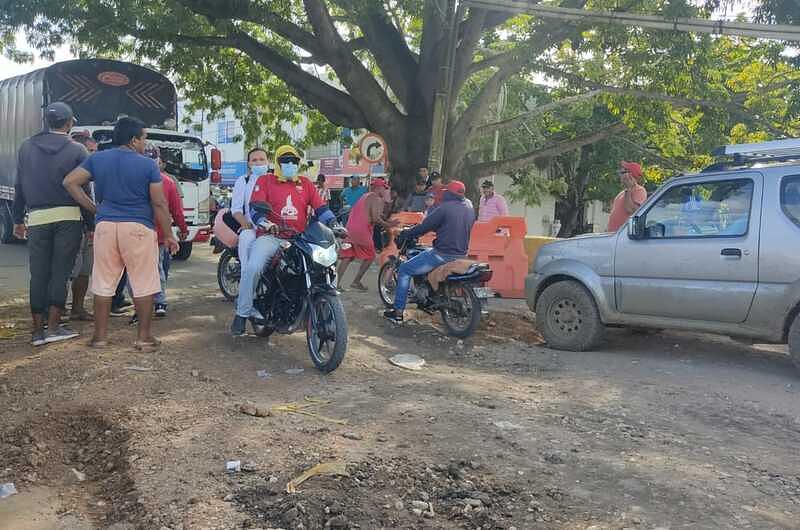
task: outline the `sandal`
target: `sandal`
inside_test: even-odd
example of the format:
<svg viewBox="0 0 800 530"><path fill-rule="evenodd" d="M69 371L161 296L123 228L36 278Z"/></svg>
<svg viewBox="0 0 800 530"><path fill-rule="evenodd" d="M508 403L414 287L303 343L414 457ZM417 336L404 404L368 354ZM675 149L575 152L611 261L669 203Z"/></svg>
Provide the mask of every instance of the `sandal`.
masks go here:
<svg viewBox="0 0 800 530"><path fill-rule="evenodd" d="M350 287L352 289L354 289L361 292L367 292L368 288L365 286L359 283L352 283Z"/></svg>
<svg viewBox="0 0 800 530"><path fill-rule="evenodd" d="M140 341L138 340L134 342L134 347L137 351L149 353L156 352L162 342L154 338L153 339L144 341Z"/></svg>
<svg viewBox="0 0 800 530"><path fill-rule="evenodd" d="M96 340L92 339L87 345L91 348L99 349L97 348L107 348L109 344L107 340Z"/></svg>

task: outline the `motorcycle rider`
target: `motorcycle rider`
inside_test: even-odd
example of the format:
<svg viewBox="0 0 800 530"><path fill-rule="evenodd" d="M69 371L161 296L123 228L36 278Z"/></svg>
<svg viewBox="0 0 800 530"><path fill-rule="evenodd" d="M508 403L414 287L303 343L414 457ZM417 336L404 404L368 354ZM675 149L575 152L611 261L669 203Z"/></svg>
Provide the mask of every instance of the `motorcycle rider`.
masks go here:
<svg viewBox="0 0 800 530"><path fill-rule="evenodd" d="M396 239L398 246L406 239L419 237L429 232L436 232L433 248L419 254L401 265L398 269L394 308L384 312L384 317L395 323L402 323L404 311L412 277L427 273L448 262L465 257L468 249L471 230L475 220L475 212L467 203L465 197L465 186L461 181L453 180L443 187L442 202L438 207L429 213L419 225L399 233Z"/></svg>
<svg viewBox="0 0 800 530"><path fill-rule="evenodd" d="M251 218L256 230L256 238L250 245L248 258L242 269L236 312L231 328L231 335L240 336L244 334L247 320L252 317L263 318L252 305L259 277L265 266L269 266L273 257L286 239L297 233L304 231L307 224L309 209L313 209L320 222L340 229L334 215L320 196L314 183L308 177L298 175L301 157L297 149L289 145L283 145L276 150L274 159L275 163L274 173L268 173L259 177L256 182L249 201Z"/></svg>

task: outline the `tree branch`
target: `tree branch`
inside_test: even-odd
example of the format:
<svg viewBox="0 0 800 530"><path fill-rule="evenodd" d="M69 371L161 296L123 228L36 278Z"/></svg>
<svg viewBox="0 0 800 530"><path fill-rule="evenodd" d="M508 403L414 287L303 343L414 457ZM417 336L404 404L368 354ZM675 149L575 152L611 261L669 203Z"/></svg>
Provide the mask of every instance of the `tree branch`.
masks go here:
<svg viewBox="0 0 800 530"><path fill-rule="evenodd" d="M777 128L768 122L752 115L749 109L742 105L733 101L727 101L687 98L651 92L641 89L617 87L598 83L573 73L563 71L545 64L536 64L537 70L553 76L562 78L570 81L577 85L611 94L645 98L666 102L681 107L692 107L696 106L712 108L722 108L744 120L762 127L772 134L778 136L785 136L785 132Z"/></svg>
<svg viewBox="0 0 800 530"><path fill-rule="evenodd" d="M352 52L359 50L367 49L367 40L363 37L358 37L345 42L352 54ZM312 64L323 65L327 64L327 58L310 55L311 56L301 57L298 62L302 64Z"/></svg>
<svg viewBox="0 0 800 530"><path fill-rule="evenodd" d="M223 36L193 36L180 34L165 37L172 43L186 46L215 48L224 47L237 49L243 52L283 80L292 92L303 102L325 114L333 124L354 128L368 128L368 121L358 105L350 95L337 89L303 70L278 52L244 33L238 32ZM142 31L130 30L131 35L144 40L165 39L162 35L154 36Z"/></svg>
<svg viewBox="0 0 800 530"><path fill-rule="evenodd" d="M315 56L320 58L325 56L325 50L313 34L308 32L277 14L253 5L250 1L239 1L233 2L226 0L177 0L193 12L203 15L213 21L221 19L235 19L260 24Z"/></svg>
<svg viewBox="0 0 800 530"><path fill-rule="evenodd" d="M388 131L402 119L402 115L375 78L351 52L336 29L324 0L303 0L309 19L322 46L326 49L329 60L328 64L333 68L341 82L350 94L359 94L359 103L364 115L368 117L371 129L383 132Z"/></svg>
<svg viewBox="0 0 800 530"><path fill-rule="evenodd" d="M339 0L336 2L355 15L355 22L361 30L368 44L368 48L375 60L389 86L404 108L408 108L414 93L414 85L418 71L418 63L408 46L404 37L396 25L390 19L388 14L378 2L362 4L355 4L349 0ZM361 5L367 6L361 9Z"/></svg>
<svg viewBox="0 0 800 530"><path fill-rule="evenodd" d="M521 169L539 160L560 155L577 149L581 147L602 141L626 130L626 125L621 122L617 122L601 130L566 141L548 145L531 152L512 158L504 160L474 164L468 170L471 177L477 179L494 174Z"/></svg>
<svg viewBox="0 0 800 530"><path fill-rule="evenodd" d="M489 123L478 127L478 132L484 134L492 133L497 130L501 130L517 126L531 118L556 109L562 106L590 99L604 92L599 89L582 94L566 97L540 106L528 112L507 119Z"/></svg>
<svg viewBox="0 0 800 530"><path fill-rule="evenodd" d="M503 52L472 63L468 67L467 74L468 76L488 68L500 66L516 55L517 51L511 50L513 51Z"/></svg>

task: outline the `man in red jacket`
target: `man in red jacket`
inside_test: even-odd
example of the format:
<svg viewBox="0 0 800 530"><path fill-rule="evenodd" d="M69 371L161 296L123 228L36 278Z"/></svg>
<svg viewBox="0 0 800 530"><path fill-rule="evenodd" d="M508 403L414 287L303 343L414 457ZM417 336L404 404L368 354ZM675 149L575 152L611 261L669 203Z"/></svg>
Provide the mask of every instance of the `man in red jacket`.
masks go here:
<svg viewBox="0 0 800 530"><path fill-rule="evenodd" d="M163 186L168 205L168 208L174 224L178 226L179 232L179 238L182 242L188 237L189 231L184 216L182 201L178 189L178 184L171 175L164 172L165 163L161 160L159 147L149 143L144 154L155 160L161 172ZM169 250L164 244L165 238L160 226L156 223L159 249L159 271L161 286L161 292L155 295L154 302L155 316L160 317L165 317L167 312L166 287L171 261L171 255Z"/></svg>

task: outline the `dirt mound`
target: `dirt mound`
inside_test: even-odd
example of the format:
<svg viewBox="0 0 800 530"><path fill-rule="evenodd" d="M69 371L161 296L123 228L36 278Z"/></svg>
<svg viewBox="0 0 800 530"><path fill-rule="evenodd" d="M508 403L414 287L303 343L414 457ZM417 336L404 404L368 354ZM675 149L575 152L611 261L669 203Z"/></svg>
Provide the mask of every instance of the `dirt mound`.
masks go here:
<svg viewBox="0 0 800 530"><path fill-rule="evenodd" d="M553 511L563 511L564 506L555 506L562 499L545 494L541 496L526 490L523 485L504 483L495 479L477 464L468 462L452 462L447 465L418 463L399 457L366 461L348 466L350 477L315 477L302 485L297 494L287 495L284 488L288 477L242 477L239 490L229 499L252 517L251 526L258 527L268 526L297 529L358 528L490 528L494 529L523 528L527 522L550 520L543 505L550 504Z"/></svg>
<svg viewBox="0 0 800 530"><path fill-rule="evenodd" d="M104 525L120 522L135 523L143 519L144 509L138 502L134 484L129 474L128 447L129 435L121 425L121 419L87 408L64 410L50 410L45 416L34 419L10 431L0 433L0 458L15 475L3 478L21 485L40 484L58 486L63 492L63 512L74 511L88 516L95 521Z"/></svg>

